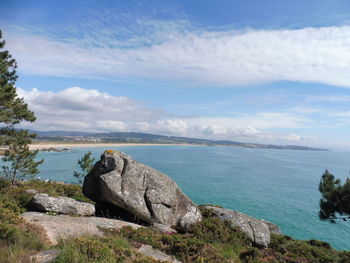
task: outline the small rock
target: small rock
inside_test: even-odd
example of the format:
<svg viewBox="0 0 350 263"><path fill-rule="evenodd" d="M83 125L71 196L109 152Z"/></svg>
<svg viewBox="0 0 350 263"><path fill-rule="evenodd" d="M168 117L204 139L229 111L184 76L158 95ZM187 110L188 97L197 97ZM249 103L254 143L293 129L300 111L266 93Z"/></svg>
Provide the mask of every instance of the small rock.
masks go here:
<svg viewBox="0 0 350 263"><path fill-rule="evenodd" d="M39 192L37 190L33 189L29 189L25 190L26 193L31 194L36 194Z"/></svg>
<svg viewBox="0 0 350 263"><path fill-rule="evenodd" d="M144 255L152 258L156 260L168 262L175 263L181 263L181 262L175 259L159 250L155 249L148 245L144 245L144 244L136 251Z"/></svg>
<svg viewBox="0 0 350 263"><path fill-rule="evenodd" d="M58 256L60 252L60 250L56 249L50 249L52 250L47 250L39 253L30 257L29 258L29 262L42 263L49 263L54 261Z"/></svg>
<svg viewBox="0 0 350 263"><path fill-rule="evenodd" d="M82 202L77 201L71 198L63 197L52 197L47 194L40 193L35 195L31 201L30 206L32 209L41 211L50 212L54 212L62 214L66 214L86 216L95 215L95 207L93 204Z"/></svg>
<svg viewBox="0 0 350 263"><path fill-rule="evenodd" d="M167 234L173 234L178 232L176 230L172 228L167 225L155 223L150 227L153 229L162 233Z"/></svg>

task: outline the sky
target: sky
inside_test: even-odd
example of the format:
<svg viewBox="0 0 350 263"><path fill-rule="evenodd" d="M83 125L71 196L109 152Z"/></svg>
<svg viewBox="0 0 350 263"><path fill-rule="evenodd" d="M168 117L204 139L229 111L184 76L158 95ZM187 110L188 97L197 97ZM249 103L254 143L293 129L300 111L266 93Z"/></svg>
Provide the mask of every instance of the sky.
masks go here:
<svg viewBox="0 0 350 263"><path fill-rule="evenodd" d="M6 47L17 61L19 78L16 84L19 96L24 98L38 118L34 124L24 123L22 127L39 130L57 130L102 132L117 131L134 131L159 134L214 139L225 139L244 142L302 145L350 150L350 2L346 0L165 0L86 1L66 0L57 1L49 0L0 0L0 28L6 41Z"/></svg>

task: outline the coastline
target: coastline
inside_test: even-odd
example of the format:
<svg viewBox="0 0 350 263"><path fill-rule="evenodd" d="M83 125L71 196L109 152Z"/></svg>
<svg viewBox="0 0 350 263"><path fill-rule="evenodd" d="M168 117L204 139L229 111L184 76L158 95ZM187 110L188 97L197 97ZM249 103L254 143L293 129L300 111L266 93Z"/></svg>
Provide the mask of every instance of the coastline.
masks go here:
<svg viewBox="0 0 350 263"><path fill-rule="evenodd" d="M52 142L43 142L41 143L34 143L29 146L30 151L31 150L44 150L52 148L58 149L65 148L81 148L100 147L112 147L133 146L195 146L192 144L163 144L141 143L68 143L56 142L58 143Z"/></svg>

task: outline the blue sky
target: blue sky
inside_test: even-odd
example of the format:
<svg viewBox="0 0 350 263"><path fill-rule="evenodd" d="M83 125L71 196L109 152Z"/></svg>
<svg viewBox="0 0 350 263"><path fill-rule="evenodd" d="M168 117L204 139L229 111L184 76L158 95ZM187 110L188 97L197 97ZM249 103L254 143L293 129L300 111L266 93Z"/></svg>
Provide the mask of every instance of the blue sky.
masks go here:
<svg viewBox="0 0 350 263"><path fill-rule="evenodd" d="M350 149L350 1L283 0L207 1L202 0L186 1L38 1L0 0L0 27L7 42L7 48L17 60L19 77L17 84L19 95L25 99L37 115L37 122L26 127L42 130L121 131L137 131L173 135L264 143L293 144Z"/></svg>

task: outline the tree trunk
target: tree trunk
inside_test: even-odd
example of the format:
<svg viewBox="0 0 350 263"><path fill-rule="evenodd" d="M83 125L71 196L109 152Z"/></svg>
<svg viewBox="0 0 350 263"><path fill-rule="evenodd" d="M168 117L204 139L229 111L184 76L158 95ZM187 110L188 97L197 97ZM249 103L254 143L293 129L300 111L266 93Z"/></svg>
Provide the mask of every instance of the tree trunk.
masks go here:
<svg viewBox="0 0 350 263"><path fill-rule="evenodd" d="M15 184L16 174L16 169L15 171L14 169L13 174L11 181L11 184L14 185Z"/></svg>

